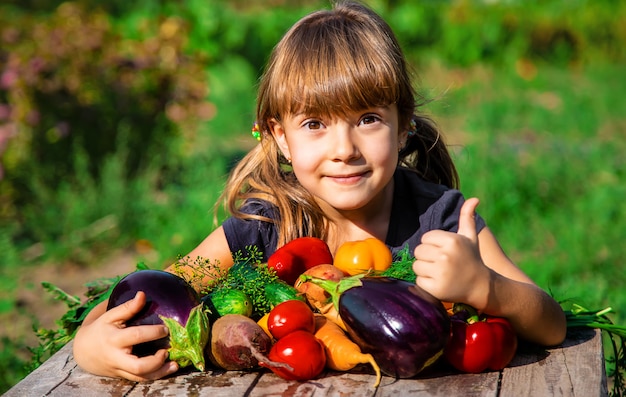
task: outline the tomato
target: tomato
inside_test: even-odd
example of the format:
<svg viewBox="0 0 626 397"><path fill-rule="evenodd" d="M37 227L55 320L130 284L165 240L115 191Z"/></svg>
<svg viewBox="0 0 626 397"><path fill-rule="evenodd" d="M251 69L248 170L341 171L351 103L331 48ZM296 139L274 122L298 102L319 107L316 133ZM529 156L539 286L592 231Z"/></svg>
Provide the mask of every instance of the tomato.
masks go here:
<svg viewBox="0 0 626 397"><path fill-rule="evenodd" d="M277 375L286 380L308 380L316 378L324 370L326 363L326 355L324 345L311 333L306 331L298 330L288 334L276 342L272 347L268 356L269 360L275 363L284 363L291 367L291 369L260 362L261 366L268 367Z"/></svg>
<svg viewBox="0 0 626 397"><path fill-rule="evenodd" d="M269 331L275 339L280 339L286 335L298 330L302 330L313 334L315 330L315 322L314 315L311 309L305 302L298 300L287 300L274 307L269 313L267 323L267 327Z"/></svg>
<svg viewBox="0 0 626 397"><path fill-rule="evenodd" d="M348 275L354 275L366 272L370 270L379 271L383 271L390 267L392 263L392 257L391 252L387 246L381 241L375 238L368 238L363 240L347 242L343 243L336 251L333 263L334 265Z"/></svg>

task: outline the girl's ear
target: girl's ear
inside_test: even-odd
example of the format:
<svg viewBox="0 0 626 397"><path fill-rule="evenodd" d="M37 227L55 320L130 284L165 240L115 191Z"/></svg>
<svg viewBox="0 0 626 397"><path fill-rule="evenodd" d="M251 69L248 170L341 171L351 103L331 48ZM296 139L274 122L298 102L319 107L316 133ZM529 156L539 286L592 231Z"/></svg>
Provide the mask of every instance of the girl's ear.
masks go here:
<svg viewBox="0 0 626 397"><path fill-rule="evenodd" d="M268 124L269 124L270 131L274 138L276 142L284 157L289 161L291 160L291 157L288 143L287 143L285 131L282 125L275 119L271 119Z"/></svg>
<svg viewBox="0 0 626 397"><path fill-rule="evenodd" d="M403 149L407 144L407 140L409 135L409 131L403 130L404 131L400 131L398 135L398 147L399 151Z"/></svg>

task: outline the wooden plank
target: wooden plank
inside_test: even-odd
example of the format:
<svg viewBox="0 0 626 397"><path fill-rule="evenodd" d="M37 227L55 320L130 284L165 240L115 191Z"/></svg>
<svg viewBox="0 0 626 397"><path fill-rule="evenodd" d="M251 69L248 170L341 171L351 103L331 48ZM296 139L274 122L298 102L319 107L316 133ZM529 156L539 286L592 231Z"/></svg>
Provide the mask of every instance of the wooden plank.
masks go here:
<svg viewBox="0 0 626 397"><path fill-rule="evenodd" d="M371 396L382 397L412 396L419 397L448 397L461 395L465 397L493 397L497 396L500 372L477 374L466 374L452 373L447 366L435 366L424 371L412 379L396 379L391 377L383 376L379 388L374 388L375 377L372 369L367 365L361 365L348 372L325 371L320 378L306 382L286 381L271 373L263 375L250 393L250 397L259 396L316 396L367 397Z"/></svg>
<svg viewBox="0 0 626 397"><path fill-rule="evenodd" d="M95 377L82 371L73 360L72 351L72 343L69 343L20 382L4 394L5 397L44 396L61 396L76 395L79 387L81 397L88 397L102 395L101 391L106 390L115 393L110 395L122 395L133 387L134 383L111 378Z"/></svg>
<svg viewBox="0 0 626 397"><path fill-rule="evenodd" d="M603 397L607 395L607 386L601 334L600 330L586 329L577 329L568 331L568 338L560 348L546 349L535 346L527 346L519 352L509 366L503 372L501 396L544 396Z"/></svg>
<svg viewBox="0 0 626 397"><path fill-rule="evenodd" d="M287 381L280 378L272 373L267 373L263 375L250 393L250 397L261 396L296 396L300 397L311 396L338 396L347 397L351 396L368 397L373 396L376 391L374 387L375 377L365 373L325 372L320 378L304 382L292 381Z"/></svg>
<svg viewBox="0 0 626 397"><path fill-rule="evenodd" d="M601 334L599 330L583 329L570 332L562 348L546 349L531 345L521 346L510 366L501 372L490 372L479 374L459 374L444 366L432 367L412 379L395 379L384 376L378 389L372 388L375 379L369 366L360 366L349 372L325 372L321 378L307 382L285 381L267 370L247 372L239 371L209 371L202 373L188 369L167 378L151 382L137 383L124 380L94 376L81 370L73 360L70 343L6 393L5 397L40 396L124 396L135 397L147 395L164 396L192 395L200 397L260 396L277 395L286 397L295 396L362 396L366 397L417 396L439 396L446 397L460 395L473 397L518 396L607 396L607 390Z"/></svg>
<svg viewBox="0 0 626 397"><path fill-rule="evenodd" d="M124 396L135 397L150 395L162 397L177 396L216 397L221 397L244 396L251 389L262 374L261 372L225 371L209 371L203 372L191 372L179 374L155 381L140 383L129 393Z"/></svg>
<svg viewBox="0 0 626 397"><path fill-rule="evenodd" d="M500 372L489 372L491 373L473 374L453 374L424 378L419 375L417 379L406 379L394 380L388 377L389 383L381 382L381 386L377 392L375 397L415 396L434 397L438 396L445 397L461 396L466 397L496 397L498 392L498 385L500 376Z"/></svg>
<svg viewBox="0 0 626 397"><path fill-rule="evenodd" d="M45 396L58 397L78 396L83 397L116 396L124 396L136 386L137 382L114 378L95 376L84 371L74 363L75 367L64 381L48 392Z"/></svg>

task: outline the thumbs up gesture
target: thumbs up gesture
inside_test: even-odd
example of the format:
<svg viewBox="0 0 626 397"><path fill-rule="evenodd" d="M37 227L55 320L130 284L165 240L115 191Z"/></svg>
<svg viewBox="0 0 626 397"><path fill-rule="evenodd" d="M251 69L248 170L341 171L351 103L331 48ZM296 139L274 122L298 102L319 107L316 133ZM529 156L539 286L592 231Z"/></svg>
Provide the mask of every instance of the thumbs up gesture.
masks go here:
<svg viewBox="0 0 626 397"><path fill-rule="evenodd" d="M417 276L416 284L423 289L442 301L472 303L471 301L478 291L482 297L489 287L490 271L483 262L479 250L475 219L475 210L479 203L478 198L472 198L465 201L460 212L458 229L457 233L440 230L435 230L425 233L420 244L415 248L414 255L416 259L413 265L413 269Z"/></svg>

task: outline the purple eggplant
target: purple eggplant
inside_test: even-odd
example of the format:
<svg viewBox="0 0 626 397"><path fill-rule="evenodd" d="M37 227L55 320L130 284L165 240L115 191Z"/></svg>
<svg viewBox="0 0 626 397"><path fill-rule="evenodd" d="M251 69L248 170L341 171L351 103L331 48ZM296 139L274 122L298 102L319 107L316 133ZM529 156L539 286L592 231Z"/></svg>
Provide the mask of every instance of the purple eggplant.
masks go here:
<svg viewBox="0 0 626 397"><path fill-rule="evenodd" d="M109 298L107 310L120 305L132 299L138 291L143 291L146 295L146 303L140 312L127 322L126 326L165 324L169 329L170 333L168 337L153 341L139 344L133 347L133 355L142 356L154 354L158 349L169 348L169 358L177 362L181 368L192 364L200 370L204 370L204 361L203 350L208 340L209 330L209 321L199 297L195 290L181 277L161 270L138 270L121 279L114 287Z"/></svg>
<svg viewBox="0 0 626 397"><path fill-rule="evenodd" d="M387 277L366 277L360 275L345 278L338 282L305 277L306 281L311 281L320 286L330 293L350 336L361 348L363 353L371 353L383 373L398 378L411 378L436 361L442 354L450 335L450 319L441 302L414 284L406 281Z"/></svg>

